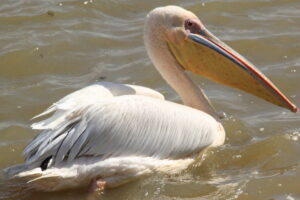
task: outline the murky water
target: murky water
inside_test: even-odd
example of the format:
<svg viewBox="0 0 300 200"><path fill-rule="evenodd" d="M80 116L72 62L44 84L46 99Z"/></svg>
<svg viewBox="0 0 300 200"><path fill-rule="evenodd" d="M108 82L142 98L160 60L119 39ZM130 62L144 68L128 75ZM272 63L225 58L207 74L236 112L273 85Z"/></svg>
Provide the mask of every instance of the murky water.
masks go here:
<svg viewBox="0 0 300 200"><path fill-rule="evenodd" d="M183 1L97 0L82 1L68 0L64 1L52 0L2 0L0 4L0 158L0 169L23 161L21 151L36 133L29 128L31 118L68 93L88 85L93 82L102 80L121 83L139 84L153 88L163 93L170 100L179 101L178 95L170 89L155 70L148 58L143 45L142 36L144 17L152 9L156 7L171 4L179 5L191 10L198 15L211 31L258 66L295 104L300 104L300 0L233 0L223 1L215 0ZM106 192L101 199L111 200L116 199L236 199L244 200L257 199L300 199L300 114L294 114L239 91L215 84L200 77L192 76L204 89L218 110L226 112L229 117L223 122L227 132L226 145L208 152L202 165L195 165L180 175L172 177L152 176ZM16 183L5 181L0 174L0 199L84 199L85 191L70 191L55 193L44 193L25 190Z"/></svg>

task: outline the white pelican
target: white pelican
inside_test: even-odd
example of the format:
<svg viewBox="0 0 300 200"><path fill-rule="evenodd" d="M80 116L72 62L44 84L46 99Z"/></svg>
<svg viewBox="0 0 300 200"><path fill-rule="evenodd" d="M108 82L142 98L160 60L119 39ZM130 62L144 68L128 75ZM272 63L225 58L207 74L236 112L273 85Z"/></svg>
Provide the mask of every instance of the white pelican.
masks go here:
<svg viewBox="0 0 300 200"><path fill-rule="evenodd" d="M166 81L180 96L184 104L182 105L165 100L163 95L151 89L139 86L104 82L97 83L72 93L61 99L37 117L54 113L51 117L32 125L33 129L42 130L23 151L27 162L7 169L7 174L23 178L34 188L47 191L52 191L83 186L89 186L94 190L101 190L123 184L137 177L155 172L174 173L187 168L204 149L224 144L225 132L217 115L202 90L189 78L185 72L187 70L215 81L245 91L272 103L296 112L297 108L279 90L276 86L243 57L222 42L207 30L198 18L191 12L176 6L167 6L154 9L147 16L144 29L144 42L151 61Z"/></svg>

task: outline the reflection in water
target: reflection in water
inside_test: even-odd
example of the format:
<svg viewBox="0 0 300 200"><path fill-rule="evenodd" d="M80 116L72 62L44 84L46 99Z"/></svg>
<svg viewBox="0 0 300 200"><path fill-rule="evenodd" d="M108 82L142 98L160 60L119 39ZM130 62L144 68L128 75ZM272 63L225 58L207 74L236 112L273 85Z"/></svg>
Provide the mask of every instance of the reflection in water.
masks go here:
<svg viewBox="0 0 300 200"><path fill-rule="evenodd" d="M0 199L27 199L30 195L30 188L26 187L26 183L23 182L19 180L12 180L2 179L0 182Z"/></svg>

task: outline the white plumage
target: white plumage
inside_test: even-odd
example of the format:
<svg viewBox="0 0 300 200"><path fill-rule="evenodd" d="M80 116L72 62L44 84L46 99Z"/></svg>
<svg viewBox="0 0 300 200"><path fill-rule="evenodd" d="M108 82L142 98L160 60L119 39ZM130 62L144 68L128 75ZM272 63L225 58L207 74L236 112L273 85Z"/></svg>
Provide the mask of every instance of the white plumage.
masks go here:
<svg viewBox="0 0 300 200"><path fill-rule="evenodd" d="M118 173L119 179L112 178L110 186L118 185L120 181L126 180L155 171L173 172L186 167L191 163L193 157L206 147L223 143L224 133L222 126L208 114L192 108L164 100L161 94L153 90L144 87L102 82L87 87L70 94L53 105L38 117L53 113L51 117L32 125L33 129L43 130L25 149L26 164L21 167L10 169L12 175L20 170L25 171L17 175L21 177L28 177L30 182L36 187L43 190L54 190L85 185L94 177L100 177L113 178L108 175ZM42 171L40 167L42 162L51 157L46 170ZM49 188L49 184L54 185Z"/></svg>
<svg viewBox="0 0 300 200"><path fill-rule="evenodd" d="M39 129L44 130L24 151L28 163L41 162L48 157L52 155L54 164L59 163L64 160L71 162L78 157L87 156L97 156L101 158L128 156L128 155L163 158L177 158L184 157L200 150L212 144L218 133L218 123L212 117L207 114L189 107L139 94L129 95L122 89L129 87L135 94L135 88L131 86L120 85L111 83L99 83L71 94L48 109L55 112L51 118L32 125L32 129ZM103 86L115 96L102 95Z"/></svg>

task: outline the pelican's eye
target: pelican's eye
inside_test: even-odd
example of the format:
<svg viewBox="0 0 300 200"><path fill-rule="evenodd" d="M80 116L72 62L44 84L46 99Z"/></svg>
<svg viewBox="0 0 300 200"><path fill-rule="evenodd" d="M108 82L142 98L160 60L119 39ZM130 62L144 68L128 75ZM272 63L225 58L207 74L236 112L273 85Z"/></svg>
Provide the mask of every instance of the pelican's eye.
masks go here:
<svg viewBox="0 0 300 200"><path fill-rule="evenodd" d="M193 26L193 22L191 20L187 20L186 23L186 27L190 28L191 27Z"/></svg>
<svg viewBox="0 0 300 200"><path fill-rule="evenodd" d="M197 20L193 19L187 19L184 24L186 30L188 30L192 33L199 33L201 30L201 26L199 22Z"/></svg>

